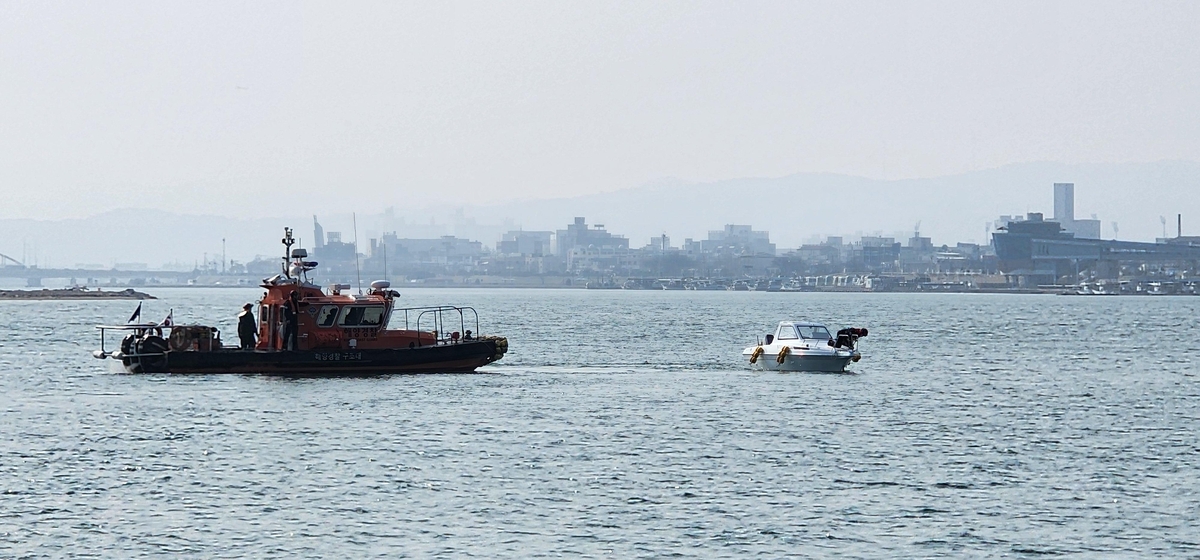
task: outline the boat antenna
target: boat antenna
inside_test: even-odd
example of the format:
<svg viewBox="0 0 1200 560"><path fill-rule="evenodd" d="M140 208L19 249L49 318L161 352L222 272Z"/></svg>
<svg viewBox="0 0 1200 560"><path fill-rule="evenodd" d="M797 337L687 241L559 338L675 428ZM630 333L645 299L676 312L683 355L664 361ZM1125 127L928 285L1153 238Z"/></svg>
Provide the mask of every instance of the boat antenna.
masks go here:
<svg viewBox="0 0 1200 560"><path fill-rule="evenodd" d="M359 261L358 244L356 218L356 213L352 213L352 220L354 231L354 246L356 266L356 273L358 289L358 294L362 295L361 273Z"/></svg>

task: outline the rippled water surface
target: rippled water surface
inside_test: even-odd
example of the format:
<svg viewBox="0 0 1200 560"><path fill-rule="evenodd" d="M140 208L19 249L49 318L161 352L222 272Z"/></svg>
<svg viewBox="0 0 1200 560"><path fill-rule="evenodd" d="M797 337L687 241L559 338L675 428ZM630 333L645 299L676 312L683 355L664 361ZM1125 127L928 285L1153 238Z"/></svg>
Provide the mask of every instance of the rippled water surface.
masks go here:
<svg viewBox="0 0 1200 560"><path fill-rule="evenodd" d="M1044 296L493 290L423 290L404 292L405 305L474 304L485 332L509 336L510 355L478 374L294 380L262 376L137 376L113 373L110 362L92 359L96 323L124 321L135 302L0 302L5 320L0 359L0 557L596 557L972 557L976 556L1193 557L1200 555L1200 313L1200 298L1087 298ZM862 360L849 374L775 374L749 371L739 351L784 318L870 328ZM257 290L160 290L144 314L219 325L231 339L235 313Z"/></svg>

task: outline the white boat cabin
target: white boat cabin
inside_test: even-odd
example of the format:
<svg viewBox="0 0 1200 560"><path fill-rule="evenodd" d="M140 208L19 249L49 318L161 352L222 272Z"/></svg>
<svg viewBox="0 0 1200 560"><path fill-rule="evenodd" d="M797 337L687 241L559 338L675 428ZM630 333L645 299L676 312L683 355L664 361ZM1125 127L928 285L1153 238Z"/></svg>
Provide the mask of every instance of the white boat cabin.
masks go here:
<svg viewBox="0 0 1200 560"><path fill-rule="evenodd" d="M784 321L786 322L780 322L775 333L767 342L767 344L778 343L786 341L810 341L818 343L825 343L833 338L826 326L814 323Z"/></svg>

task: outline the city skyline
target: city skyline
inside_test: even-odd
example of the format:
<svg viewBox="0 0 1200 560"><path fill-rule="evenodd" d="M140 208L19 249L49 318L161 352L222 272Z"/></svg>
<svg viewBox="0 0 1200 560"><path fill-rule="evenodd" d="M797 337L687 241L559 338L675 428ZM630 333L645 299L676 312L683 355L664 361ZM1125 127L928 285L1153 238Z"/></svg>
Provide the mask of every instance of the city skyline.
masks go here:
<svg viewBox="0 0 1200 560"><path fill-rule="evenodd" d="M364 248L368 239L394 230L406 237L456 236L484 242L490 248L509 230L557 230L578 215L629 238L635 248L665 233L677 243L687 238L703 239L708 231L730 224L748 224L771 233L771 240L782 248L794 248L826 237L889 236L907 240L918 221L921 234L939 245L963 242L987 244L1000 216L1039 212L1050 218L1054 215L1053 183L1074 182L1075 216L1085 219L1097 214L1102 238L1114 238L1113 222L1119 222L1121 239L1151 241L1164 235L1164 220L1174 228L1177 215L1182 214L1184 234L1196 233L1194 216L1200 216L1200 198L1173 199L1163 187L1200 181L1200 164L1168 163L1089 166L1026 164L934 180L884 182L840 176L811 174L774 179L752 179L704 184L670 184L586 197L516 201L500 205L464 205L427 208L374 206L374 210L358 213L358 234ZM264 215L254 220L126 208L82 220L49 221L0 219L0 253L33 263L59 265L129 262L157 263L197 261L224 251L241 262L270 252L272 241L284 225L298 229L302 241L311 241L305 227L312 215ZM339 231L352 241L352 215L315 207L329 231ZM129 231L154 225L154 243L127 243ZM923 202L917 214L895 209L912 200Z"/></svg>
<svg viewBox="0 0 1200 560"><path fill-rule="evenodd" d="M346 266L356 252L369 260L386 251L409 246L472 258L494 255L554 256L565 259L566 267L572 269L571 258L589 258L587 254L573 255L573 247L594 247L610 254L682 253L689 255L725 254L771 256L803 255L823 260L826 247L902 247L930 253L938 248L965 249L972 254L989 251L991 233L1002 232L1011 221L1057 221L1064 233L1080 239L1102 239L1099 219L1075 219L1074 183L1053 183L1053 212L1044 209L1023 214L1001 215L988 226L990 238L984 241L935 239L921 234L921 221L908 230L863 232L815 235L796 244L773 243L770 230L755 230L755 224L724 223L719 229L707 228L705 236L671 238L667 231L648 238L644 244L619 231L610 231L603 223L587 223L587 216L576 216L563 228L553 227L547 230L525 229L511 225L479 224L458 214L456 224L419 223L409 224L390 207L380 214L363 216L363 243L359 243L359 230L345 232L323 227L317 214L312 215L311 238L304 235L307 228L291 225L300 247L310 247L325 259L332 257ZM159 265L133 260L108 259L112 266L89 261L65 265L46 261L43 268L94 270L201 270L225 273L227 266L243 271L246 265L261 261L273 263L276 257L256 251L253 256L226 252L226 239L222 237L220 254L206 252L200 259L176 259ZM42 266L37 252L29 260L26 242L19 259L0 252L1 266ZM1176 214L1174 235L1167 233L1165 216L1159 216L1164 231L1158 242L1184 235L1182 214ZM724 239L738 240L733 247L722 247ZM350 217L354 228L359 220Z"/></svg>

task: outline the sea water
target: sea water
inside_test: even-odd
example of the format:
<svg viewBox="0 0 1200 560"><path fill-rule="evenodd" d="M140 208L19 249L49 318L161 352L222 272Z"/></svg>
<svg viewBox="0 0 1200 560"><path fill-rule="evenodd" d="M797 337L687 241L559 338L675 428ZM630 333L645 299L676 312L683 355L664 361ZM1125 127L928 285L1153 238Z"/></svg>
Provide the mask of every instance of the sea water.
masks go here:
<svg viewBox="0 0 1200 560"><path fill-rule="evenodd" d="M508 336L510 353L478 374L402 375L333 379L230 375L133 375L116 373L113 360L95 360L96 323L123 323L136 301L0 302L0 558L340 557L878 557L1062 556L1087 558L1200 556L1200 298L642 291L403 289L402 305L467 304L479 311L481 333ZM740 353L784 319L869 328L861 361L844 374L763 373L751 370ZM232 344L238 310L261 293L253 289L151 289L161 299L144 303L143 318L218 325Z"/></svg>

